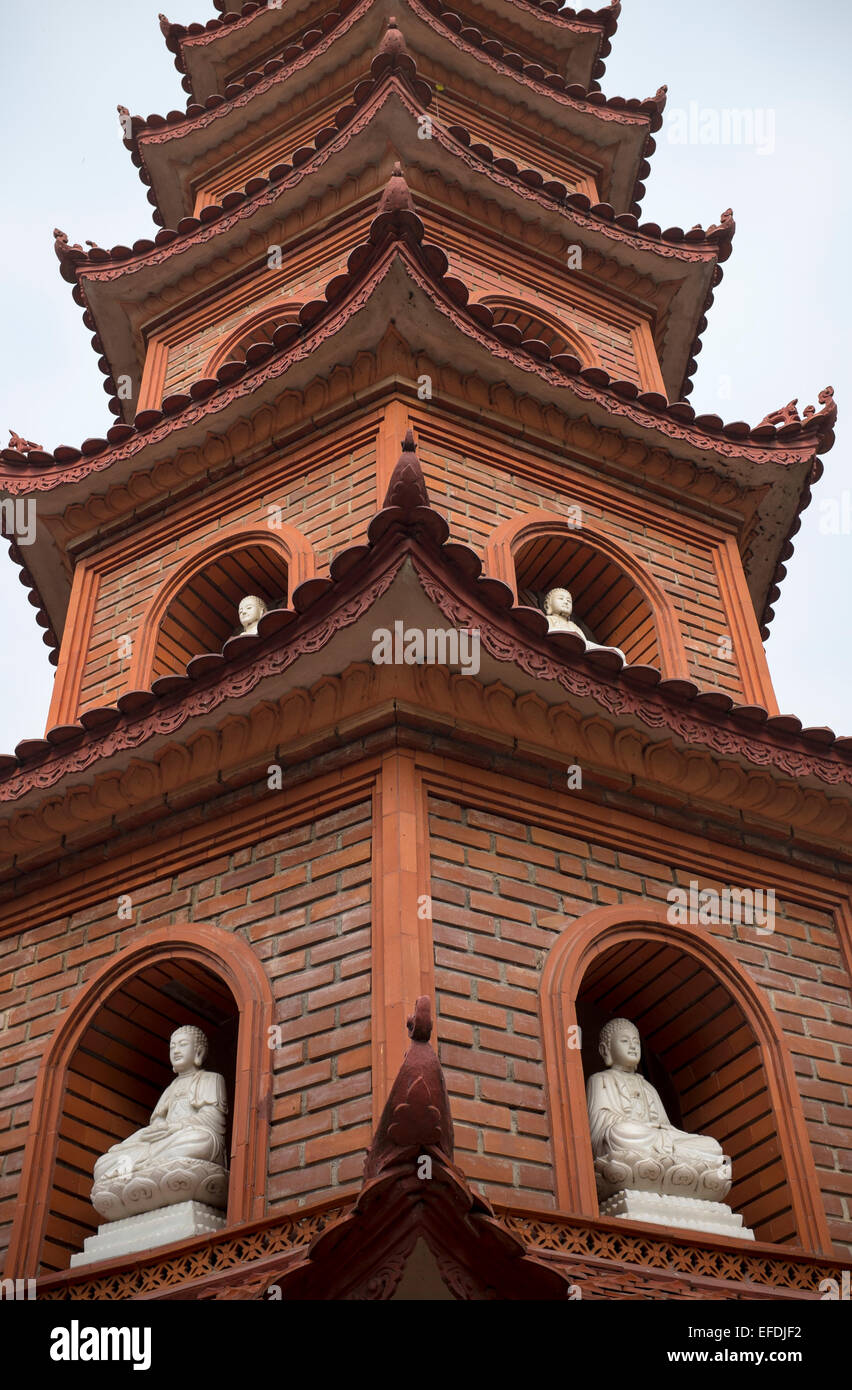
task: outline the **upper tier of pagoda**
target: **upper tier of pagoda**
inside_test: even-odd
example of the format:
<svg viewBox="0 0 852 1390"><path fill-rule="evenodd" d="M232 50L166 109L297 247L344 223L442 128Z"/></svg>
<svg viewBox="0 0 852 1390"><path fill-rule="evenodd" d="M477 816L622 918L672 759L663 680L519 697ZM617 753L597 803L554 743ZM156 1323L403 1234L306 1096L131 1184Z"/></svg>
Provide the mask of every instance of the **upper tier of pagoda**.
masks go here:
<svg viewBox="0 0 852 1390"><path fill-rule="evenodd" d="M815 457L832 446L835 410L830 390L822 395L823 410L797 422L725 425L713 415L700 417L684 402L669 405L661 394L612 377L599 367L586 367L570 352L551 353L545 344L518 342L519 335L500 333L490 308L472 301L469 288L449 270L448 255L429 238L400 171L392 173L375 213L339 273L330 273L323 294L310 300L265 343L257 343L241 362L227 361L213 378L202 379L126 424L115 425L104 439L87 439L80 449L2 450L3 484L12 493L41 493L39 534L25 557L30 579L56 631L61 629L68 600L76 513L87 497L108 487L110 502L96 505L98 512L137 515L140 484L149 508L174 494L176 459L195 457L204 474L211 431L219 441L245 417L331 376L380 344L392 319L397 340L410 346L411 362L403 372L415 392L418 374L433 364L437 380L443 363L466 373L487 392L509 392L557 410L561 429L569 426L597 458L595 468L620 470L619 455L629 459L634 480L644 475L650 487L690 481L696 506L720 488L729 515L740 515L739 541L756 613L766 618L791 547L788 540L819 470Z"/></svg>
<svg viewBox="0 0 852 1390"><path fill-rule="evenodd" d="M216 6L224 13L205 24L176 25L161 15L161 28L182 78L182 85L195 103L203 103L214 94L233 95L245 85L255 85L265 66L297 55L296 49L316 46L355 5L355 0L306 0L287 0L283 3L244 4L239 11L227 10L225 4ZM489 56L519 70L527 63L536 64L570 82L596 88L603 73L622 4L617 0L598 11L560 9L554 0L469 0L457 13L438 0L428 0L428 8L437 16L446 16L463 41L483 48Z"/></svg>
<svg viewBox="0 0 852 1390"><path fill-rule="evenodd" d="M489 729L498 767L507 753L564 776L565 758L616 776L602 784L632 792L645 815L650 787L695 798L715 815L737 817L744 802L766 827L794 825L799 849L847 843L852 816L852 740L753 705L736 705L718 689L701 690L692 680L666 678L649 665L624 665L614 650L591 650L571 632L549 632L544 613L514 602L510 587L485 573L473 549L452 539L447 521L432 505L415 441L409 431L383 497L358 543L334 554L327 578L310 577L295 588L292 605L261 616L256 637L236 636L221 651L198 654L181 674L167 675L49 730L46 738L23 740L12 755L0 755L0 802L10 803L0 839L8 865L38 867L76 843L91 849L91 824L108 816L108 837L139 821L140 805L149 822L199 801L208 787L226 784L232 767L266 769L279 739L288 747L320 729L343 739L394 721L422 737L423 726L442 729L449 740L477 726ZM484 662L478 680L429 663L391 667L371 662L375 628L399 611L421 629L442 622L479 631ZM306 692L305 669L317 652L325 659L310 672L335 672ZM93 788L80 783L81 770L95 780Z"/></svg>
<svg viewBox="0 0 852 1390"><path fill-rule="evenodd" d="M281 243L286 263L295 265L287 229L298 214L300 244L307 230L305 199L315 208L334 190L339 190L333 221L339 239L348 201L356 218L350 248L357 240L371 175L389 147L420 177L424 216L430 200L426 187L437 176L444 189L433 194L435 234L453 237L443 212L455 189L479 200L482 235L495 218L487 209L496 202L526 225L521 239L532 271L542 232L592 259L585 281L592 296L608 281L622 308L613 303L601 332L604 357L579 353L581 359L676 398L686 393L720 265L729 253L734 221L727 214L718 227L662 230L600 200L598 183L626 176L624 198L660 111L654 101L638 112L590 106L583 116L593 135L612 151L633 150L626 163L588 160L593 140L581 141L586 168L574 176L560 163L567 182L545 177L487 145L466 127L438 116L449 98L444 85L425 139L422 122L432 105L433 88L421 78L402 31L392 17L373 43L366 27L367 49L344 62L345 34L335 30L333 46L311 49L303 66L276 74L247 93L194 119L131 136L136 160L161 158L185 180L204 166L204 147L220 157L251 130L254 164L240 166L241 177L258 169L239 189L227 173L217 202L193 192L197 216L176 218L176 227L109 253L95 246L88 255L59 235L56 247L65 277L73 281L113 396L112 408L129 422L139 410L156 407L175 381L151 371L155 319L171 337L181 285L190 299L228 265L228 277L263 268L266 245ZM302 126L281 144L280 91L286 91L289 109L313 110L311 131ZM581 294L584 276L566 267L564 257L547 272L561 281L563 295ZM368 27L380 18L381 0L364 0L350 14ZM476 268L460 253L453 270L475 278ZM630 335L639 332L648 340L637 363ZM343 88L328 88L342 61L348 76ZM300 261L296 279L309 298L310 282ZM460 213L471 224L458 245L476 238L475 219ZM570 100L545 91L544 104L553 107ZM321 291L326 267L319 261L314 287ZM133 385L118 398L115 383L123 377ZM269 296L271 281L265 285L243 297ZM492 260L508 229L493 236ZM328 240L330 228L316 223L316 233ZM625 311L624 287L637 307ZM557 316L566 309L557 293L554 305ZM497 96L483 91L482 100L493 106ZM324 94L321 113L316 113L316 93Z"/></svg>
<svg viewBox="0 0 852 1390"><path fill-rule="evenodd" d="M278 169L251 192L231 198L155 238L124 247L86 252L59 236L56 247L63 270L85 315L116 412L129 422L142 409L157 408L172 388L192 383L155 370L154 343L186 344L196 331L191 325L199 290L206 289L208 316L226 328L238 278L240 302L260 308L286 297L298 306L322 292L331 270L343 268L380 196L388 146L403 162L432 236L447 248L454 274L478 280L477 265L501 264L506 287L517 281L516 298L536 282L546 280L555 315L599 341L595 359L578 353L585 365L601 365L615 378L627 376L676 400L687 394L708 312L735 229L729 215L717 226L684 233L613 216L578 193L564 202L472 154L457 131L451 135L435 127L426 158L413 116L410 88L388 73L362 108L361 119L294 169ZM643 373L630 337L645 322L646 369ZM281 260L273 278L268 262L268 247L281 246ZM583 258L582 270L570 268L571 250ZM117 383L123 376L133 387L118 397ZM199 357L196 376L210 374Z"/></svg>
<svg viewBox="0 0 852 1390"><path fill-rule="evenodd" d="M665 98L665 89L646 101L603 98L596 81L587 75L577 82L561 76L558 53L547 70L538 62L509 62L487 50L502 46L468 26L459 31L454 13L434 13L418 0L346 0L340 9L326 13L318 27L304 29L305 20L285 19L288 9L262 14L278 32L278 54L239 79L222 79L220 88L188 103L187 110L143 118L124 113L128 144L155 209L155 222L176 227L182 217L193 215L311 147L319 135L327 142L345 120L351 120L364 98L364 87L389 26L399 26L410 56L430 88L419 93L423 111L444 128L462 127L498 160L513 160L543 182L556 179L595 202L608 201L616 212L638 212ZM207 47L219 52L234 30L204 35ZM298 42L284 43L287 25L294 25ZM519 0L506 0L506 9L528 10Z"/></svg>
<svg viewBox="0 0 852 1390"><path fill-rule="evenodd" d="M549 410L603 441L617 433L635 474L655 489L662 472L707 480L706 497L720 484L732 519L755 613L767 622L802 509L820 469L816 456L832 446L835 411L830 387L805 417L768 418L755 427L695 413L685 401L703 329L735 228L730 212L708 230L639 225L635 197L665 96L628 103L569 86L489 52L495 43L418 0L356 0L317 31L232 83L238 88L166 118L135 121L128 142L144 174L156 169L158 197L196 213L128 247L84 249L57 232L56 252L91 331L118 423L104 437L49 452L22 442L2 452L2 482L12 494L39 491L46 531L29 550L26 574L50 638L62 630L79 542L66 522L74 507L104 489L120 514L142 475L150 505L161 505L159 482L170 460L284 393L301 390L384 340L389 321L414 364L419 354L436 367L463 362L488 391L505 387ZM505 139L503 111L519 119L530 139L547 122L554 152L560 135L594 196L496 150L454 116L451 101L476 78L495 140ZM309 6L248 7L242 16L175 40L181 56L188 44L231 63L241 45L281 40L315 10ZM548 26L565 26L565 40L601 62L618 10L558 16L519 0L495 0L490 28L521 23L530 42ZM255 150L258 170L239 188L232 182ZM225 169L222 201L210 201L215 168ZM284 158L275 141L295 115ZM269 247L278 248L279 266L270 270ZM542 312L526 312L533 290Z"/></svg>

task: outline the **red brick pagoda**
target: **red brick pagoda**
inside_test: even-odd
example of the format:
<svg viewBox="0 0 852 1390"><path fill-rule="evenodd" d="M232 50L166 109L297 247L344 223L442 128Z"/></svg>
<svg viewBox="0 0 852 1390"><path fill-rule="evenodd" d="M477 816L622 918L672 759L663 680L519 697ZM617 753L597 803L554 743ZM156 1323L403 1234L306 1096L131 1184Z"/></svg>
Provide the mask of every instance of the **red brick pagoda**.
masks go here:
<svg viewBox="0 0 852 1390"><path fill-rule="evenodd" d="M3 497L37 500L37 537L11 547L57 669L47 732L0 759L0 1239L6 1279L38 1279L39 1298L818 1299L852 1251L851 741L779 713L762 647L799 520L835 435L834 393L750 425L697 414L685 400L735 221L685 231L642 221L641 202L666 98L608 99L599 88L621 6L560 11L554 0L393 0L272 0L184 27L161 19L189 104L164 116L118 115L155 214L152 236L108 250L54 233L59 266L92 337L114 421L103 436L48 451L17 435L0 456ZM89 1201L96 1158L146 1124L169 1080L168 1035L184 1024L203 1029L229 1102L227 1205L216 1233L71 1267L102 1220ZM732 1161L731 1204L753 1241L601 1214L586 1100L602 1024L624 1016L641 1030L645 1073L680 1131L714 1138ZM761 901L763 917L726 911Z"/></svg>

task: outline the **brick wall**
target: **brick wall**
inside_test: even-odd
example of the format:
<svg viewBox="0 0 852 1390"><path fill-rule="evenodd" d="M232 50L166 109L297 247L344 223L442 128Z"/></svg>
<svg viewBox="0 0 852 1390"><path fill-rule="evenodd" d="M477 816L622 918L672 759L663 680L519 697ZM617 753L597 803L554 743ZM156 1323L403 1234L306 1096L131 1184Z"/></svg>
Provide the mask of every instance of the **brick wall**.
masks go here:
<svg viewBox="0 0 852 1390"><path fill-rule="evenodd" d="M700 887L722 887L696 869L676 873L662 861L621 852L614 835L610 843L596 843L435 798L431 807L432 889L438 1032L456 1126L457 1160L468 1177L481 1183L490 1199L523 1207L553 1207L555 1202L539 1016L539 977L556 932L538 925L539 915L557 912L574 919L594 906L638 899L664 903L670 886L697 878ZM852 1107L848 1095L852 1049L850 984L830 917L779 897L774 935L733 940L731 927L712 927L767 996L781 1023L797 1077L815 1162L833 1239L852 1248Z"/></svg>
<svg viewBox="0 0 852 1390"><path fill-rule="evenodd" d="M188 547L214 537L217 531L234 523L267 527L269 520L268 505L281 508L280 520L296 527L314 547L317 570L324 574L333 555L362 534L376 509L375 486L375 443L370 439L308 472L295 476L289 463L281 486L268 479L259 496L238 507L223 508L208 521L182 532L175 527L158 530L145 557L131 556L111 569L100 581L78 706L80 710L113 703L127 683L132 660L119 657L119 639L126 636L136 639L142 619L170 574L186 560Z"/></svg>
<svg viewBox="0 0 852 1390"><path fill-rule="evenodd" d="M670 598L682 630L690 677L700 684L721 689L736 699L742 698L742 680L737 664L739 653L724 656L729 649L722 640L730 636L731 628L709 543L701 548L689 536L679 535L648 515L639 521L625 512L622 494L614 494L609 505L586 497L582 478L565 468L559 487L525 478L514 466L509 452L495 443L487 464L479 452L469 451L459 441L424 417L420 423L418 450L433 505L449 518L454 539L470 545L482 556L485 542L499 523L526 511L541 509L568 516L570 507L580 504L583 516L642 560ZM582 616L579 595L575 595L578 613Z"/></svg>
<svg viewBox="0 0 852 1390"><path fill-rule="evenodd" d="M521 169L533 169L546 180L561 180L571 192L579 190L589 193L593 180L588 173L580 172L563 137L562 148L558 145L559 129L552 126L553 136L546 142L538 132L525 128L521 121L507 119L503 113L496 114L485 106L479 106L467 96L456 90L457 82L449 76L450 86L439 94L439 103L433 114L444 126L460 125L469 132L474 143L482 143L491 148L495 156L512 158ZM428 60L422 66L423 75L434 84L437 75ZM441 71L437 78L446 82L449 75Z"/></svg>
<svg viewBox="0 0 852 1390"><path fill-rule="evenodd" d="M642 377L631 331L618 319L609 315L606 297L602 292L594 312L572 302L567 293L557 294L549 292L543 277L536 275L535 264L524 267L523 278L514 277L507 268L484 264L476 256L463 252L464 237L443 230L436 238L449 253L449 273L458 276L470 289L473 303L496 296L522 301L532 316L538 310L556 317L565 327L576 330L597 354L601 365L614 379L631 381L645 390L649 387Z"/></svg>
<svg viewBox="0 0 852 1390"><path fill-rule="evenodd" d="M247 328L257 315L280 305L280 321L292 321L301 306L313 299L322 298L326 287L335 275L345 272L352 247L365 239L370 219L367 213L341 218L320 237L300 238L296 244L278 243L276 239L280 232L269 232L269 246L281 245L281 267L269 266L268 257L246 275L236 290L212 290L201 315L176 313L170 324L167 337L169 347L162 392L163 397L187 390L192 383L208 374L208 360L224 339L243 322Z"/></svg>
<svg viewBox="0 0 852 1390"><path fill-rule="evenodd" d="M119 921L114 899L0 941L0 996L6 1016L0 1046L0 1252L8 1246L37 1073L46 1042L81 984L125 943L134 928L190 920L222 927L249 942L263 961L274 990L281 1045L274 1053L274 1094L271 1120L268 1207L329 1195L360 1176L371 1131L370 994L371 803L364 801L234 852L213 850L207 863L134 886L116 885L115 893L130 892L136 921Z"/></svg>
<svg viewBox="0 0 852 1390"><path fill-rule="evenodd" d="M495 442L486 464L482 448L469 449L446 419L433 413L414 419L419 438L418 450L433 505L449 518L453 539L471 546L482 557L485 542L500 522L537 508L568 516L568 508L581 504L584 518L637 555L668 595L681 628L690 677L699 684L723 690L736 700L744 699L738 652L729 646L731 627L712 554L712 536L702 547L688 534L680 536L648 512L639 519L629 516L617 494L610 503L601 500L599 483L594 497L586 496L582 475L565 471L559 485L526 477L517 456ZM116 564L101 579L81 687L80 710L113 702L127 685L131 662L118 657L118 639L137 634L141 620L164 580L185 558L188 546L239 520L255 525L268 523L267 505L280 506L282 520L297 527L314 547L318 573L325 573L334 553L362 539L379 502L375 489L375 442L370 439L296 477L293 458L281 462L282 482L259 482L255 499L217 514L211 521L180 531L173 527L152 537L151 551Z"/></svg>
<svg viewBox="0 0 852 1390"><path fill-rule="evenodd" d="M193 215L198 216L202 208L222 201L227 193L235 190L241 192L253 177L266 177L277 164L291 162L294 151L306 146L310 147L319 131L330 126L337 111L351 99L354 81L347 81L290 120L280 123L276 131L244 152L220 164L196 181Z"/></svg>

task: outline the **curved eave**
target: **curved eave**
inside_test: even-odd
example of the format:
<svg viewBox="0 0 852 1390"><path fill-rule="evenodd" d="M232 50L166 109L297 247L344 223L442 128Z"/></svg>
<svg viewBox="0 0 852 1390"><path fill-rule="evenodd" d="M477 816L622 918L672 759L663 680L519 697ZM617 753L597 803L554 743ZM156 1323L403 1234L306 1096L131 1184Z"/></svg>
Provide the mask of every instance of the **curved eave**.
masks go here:
<svg viewBox="0 0 852 1390"><path fill-rule="evenodd" d="M584 87L559 73L543 73L540 65L511 61L510 55L493 56L469 28L457 32L456 16L443 5L440 16L431 12L423 0L404 0L410 12L420 20L431 42L419 38L420 49L438 64L446 59L446 43L453 44L453 69L469 79L514 101L518 95L523 103L557 125L565 124L569 138L573 134L614 151L608 185L601 189L601 196L618 210L639 214L645 189L644 179L650 171L648 160L655 149L654 134L662 125L667 89L663 85L654 96L643 100L604 96L596 81ZM587 120L590 109L599 115L602 123L596 128Z"/></svg>
<svg viewBox="0 0 852 1390"><path fill-rule="evenodd" d="M245 5L239 13L229 11L204 23L179 24L168 22L160 22L167 46L174 56L175 66L182 75L182 85L193 103L204 103L208 97L225 90L228 72L254 61L253 55L275 46L277 32L283 37L299 27L300 17L316 9L310 0L295 6L292 0L278 8L268 5L265 0L262 4ZM328 0L322 12L303 26L313 42L334 25L328 23L328 17L346 15L354 6L357 0Z"/></svg>
<svg viewBox="0 0 852 1390"><path fill-rule="evenodd" d="M197 383L192 394L172 399L169 414L150 410L133 425L116 425L105 439L86 440L79 450L64 448L51 455L37 450L23 457L9 450L0 452L4 466L0 482L11 495L41 493L45 512L65 511L81 486L86 494L108 470L113 486L203 437L212 429L221 431L249 405L277 395L285 383L297 390L362 350L371 351L392 319L399 333L417 348L485 382L504 383L519 395L528 394L574 418L588 419L595 427L617 430L647 447L660 446L697 469L708 469L740 489L766 489L752 541L754 556L749 582L758 617L765 610L769 587L777 581L779 560L817 474L816 454L832 447L835 405L798 426L725 426L713 416L695 419L690 407L609 379L600 369L581 370L577 359L564 356L544 361L539 353L508 346L489 328L490 311L469 303L468 287L446 273L447 259L440 247L422 245L423 225L413 212L381 213L372 224L369 241L352 251L347 274L333 277L323 299L306 304L301 311L302 329L286 329L278 352L271 344L269 359L261 365L240 370L236 379ZM42 551L37 539L30 564L34 575Z"/></svg>
<svg viewBox="0 0 852 1390"><path fill-rule="evenodd" d="M505 680L515 693L549 691L550 706L569 701L584 714L599 712L617 725L639 727L647 738L663 738L677 751L696 747L716 758L756 768L788 783L792 779L848 799L852 790L852 739L836 739L831 729L803 730L799 721L752 706L737 706L719 691L702 691L689 680L663 680L655 668L624 665L613 653L583 652L579 640L568 634L549 634L543 613L514 604L511 592L503 583L483 576L479 559L469 547L449 541L449 528L408 472L405 485L394 490L393 477L384 505L369 525L365 544L351 547L333 559L328 579L312 579L295 590L292 610L272 610L259 623L258 639L232 638L221 652L194 657L185 675L160 678L151 690L127 692L113 706L85 712L80 722L50 731L44 740L24 740L14 754L0 758L0 797L13 815L50 796L52 803L72 786L72 779L120 769L128 757L155 757L178 732L185 745L199 726L209 732L225 715L246 714L273 689L276 699L310 681L343 669L332 643L348 629L347 660L368 662L376 612L401 611L391 592L398 585L404 612L415 621L428 603L452 626L478 630L483 654L482 683ZM103 822L112 829L112 808Z"/></svg>
<svg viewBox="0 0 852 1390"><path fill-rule="evenodd" d="M68 592L63 595L63 585L55 583L55 576L59 573L57 557L53 557L52 564L46 570L42 583L43 587L50 586L56 590L49 605L42 597L36 580L31 572L24 553L13 538L8 545L8 556L17 568L19 582L27 591L27 599L35 611L34 615L36 623L42 630L42 641L48 649L48 661L55 667L58 663L61 634L57 635L48 612L48 605L55 612L66 613Z"/></svg>
<svg viewBox="0 0 852 1390"><path fill-rule="evenodd" d="M240 54L249 53L256 33L256 48L267 49L274 40L276 27L292 26L292 6L272 10L265 2L259 5L244 5L240 11L202 24L183 25L166 22L161 24L168 48L174 54L176 67L184 76L184 89L200 102L224 87L224 75L240 63ZM558 70L569 75L569 81L584 82L587 88L603 76L621 11L621 0L595 11L560 8L554 0L487 0L492 27L498 31L503 21L526 31L539 45L550 48L556 56ZM346 13L346 0L341 4L328 3L328 13ZM438 0L430 0L432 7L449 9ZM322 28L322 16L315 27Z"/></svg>
<svg viewBox="0 0 852 1390"><path fill-rule="evenodd" d="M175 110L166 116L132 117L132 136L125 142L139 167L142 181L150 185L149 198L156 210L154 220L163 225L190 211L186 171L205 147L237 147L246 128L249 108L254 121L280 104L283 84L287 83L287 97L363 51L364 46L378 53L390 16L397 15L404 36L443 63L452 57L452 65L470 80L499 92L506 100L523 103L542 116L593 145L597 143L613 163L611 182L600 192L616 209L638 211L650 154L655 146L651 132L660 127L665 99L663 91L645 102L603 97L597 90L586 91L560 77L536 80L464 42L415 0L405 0L405 7L396 0L359 0L329 33L286 62L266 65L275 70L255 74L251 85L229 96L210 94L206 107L192 103L185 114ZM202 135L186 148L179 144L186 136Z"/></svg>
<svg viewBox="0 0 852 1390"><path fill-rule="evenodd" d="M297 168L278 166L274 178L251 181L252 193L228 194L223 203L204 209L201 219L183 219L178 230L164 229L154 238L106 251L65 250L59 253L63 277L75 284L75 300L87 309L83 321L96 332L93 342L102 370L112 383L120 375L128 375L138 389L144 353L140 334L131 328L127 308L148 303L163 284L191 276L204 261L216 258L250 231L262 233L268 222L287 216L294 205L338 185L356 169L376 161L389 146L415 167L424 160L424 142L417 139L416 117L420 111L419 80L389 69L361 84L359 106L344 106L338 113L340 127L331 139L322 131ZM584 194L567 195L563 184L545 184L530 171L507 172L505 160L496 165L462 128L435 126L427 154L448 179L512 207L524 220L537 219L562 236L655 280L677 282L660 351L663 379L672 398L685 394L684 382L695 369L698 344L715 286L722 277L720 263L729 256L735 227L732 218L709 230L660 229L656 224L641 224L633 214L616 215L608 203L592 207Z"/></svg>

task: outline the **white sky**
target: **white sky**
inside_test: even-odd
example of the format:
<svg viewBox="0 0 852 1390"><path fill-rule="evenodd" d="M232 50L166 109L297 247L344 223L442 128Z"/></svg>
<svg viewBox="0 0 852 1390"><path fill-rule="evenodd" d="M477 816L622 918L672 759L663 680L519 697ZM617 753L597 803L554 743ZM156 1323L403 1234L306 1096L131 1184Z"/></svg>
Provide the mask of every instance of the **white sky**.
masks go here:
<svg viewBox="0 0 852 1390"><path fill-rule="evenodd" d="M667 81L670 100L643 206L645 218L666 226L716 223L725 207L733 207L739 229L709 319L691 401L697 410L754 423L795 396L802 410L830 382L840 407L838 438L796 541L767 649L781 709L809 723L851 733L849 592L852 575L852 492L849 353L850 293L847 244L850 221L848 56L851 25L848 0L822 0L816 9L795 0L717 0L712 7L676 0L627 0L602 85L606 94L645 98ZM0 277L0 423L4 445L9 427L48 448L102 434L112 422L90 338L53 254L51 229L58 225L77 243L90 238L107 247L153 235L150 204L120 138L116 104L143 115L185 106L186 97L157 23L160 0L43 0L3 7L5 53L2 95L2 273ZM0 657L0 752L44 731L54 670L4 542L0 546L0 595L7 618ZM693 102L699 112L749 108L757 114L759 143L768 147L673 143L666 133ZM187 23L215 16L212 0L169 0L169 18ZM826 501L846 510L845 534L824 533Z"/></svg>

